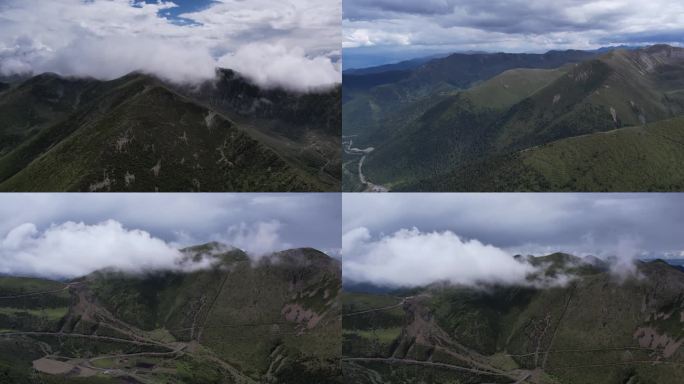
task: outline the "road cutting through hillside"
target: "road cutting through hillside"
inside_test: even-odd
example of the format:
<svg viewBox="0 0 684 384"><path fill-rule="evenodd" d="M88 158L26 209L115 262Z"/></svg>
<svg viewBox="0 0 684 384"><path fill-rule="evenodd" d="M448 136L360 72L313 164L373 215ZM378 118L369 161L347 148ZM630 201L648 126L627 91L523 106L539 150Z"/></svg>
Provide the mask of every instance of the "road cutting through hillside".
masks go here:
<svg viewBox="0 0 684 384"><path fill-rule="evenodd" d="M410 296L408 297L402 298L402 299L399 303L385 307L377 308L366 310L355 312L343 314L340 316L344 317L353 316L372 312L388 310L396 308L401 307L405 304L405 302L414 297Z"/></svg>
<svg viewBox="0 0 684 384"><path fill-rule="evenodd" d="M436 367L473 373L483 375L506 377L510 378L517 381L519 379L508 374L481 370L474 368L455 365L445 363L433 362L410 359L388 358L383 358L361 357L356 358L346 357L341 360L344 361L357 362L381 362L391 364L395 364L420 365Z"/></svg>
<svg viewBox="0 0 684 384"><path fill-rule="evenodd" d="M636 347L626 346L628 347L612 347L604 348L582 349L565 349L557 350L539 351L542 353L575 353L598 352L618 351L629 350L635 350L654 351L654 348ZM505 356L512 357L524 357L535 356L536 352L520 354L505 354Z"/></svg>
<svg viewBox="0 0 684 384"><path fill-rule="evenodd" d="M25 336L42 336L74 338L81 338L115 342L124 343L142 346L167 347L165 348L172 349L167 345L154 342L149 342L126 339L105 336L82 334L55 332L31 332L27 331L23 332L0 332L0 337Z"/></svg>
<svg viewBox="0 0 684 384"><path fill-rule="evenodd" d="M13 299L29 297L38 296L49 294L59 293L67 290L73 286L79 285L81 283L68 283L63 287L59 289L48 291L35 292L16 295L10 296L0 296L0 300L5 299Z"/></svg>
<svg viewBox="0 0 684 384"><path fill-rule="evenodd" d="M111 356L97 356L86 361L82 367L102 371L87 362L113 357L155 356L159 357L168 356L175 356L179 354L187 354L196 358L196 354L186 350L188 344L183 342L165 343L152 339L148 333L122 321L113 316L108 310L90 301L85 293L85 286L80 283L71 283L58 290L38 292L16 295L8 298L25 297L61 292L73 288L72 294L76 295L79 299L81 310L98 319L101 325L116 331L131 339L107 336L62 332L34 332L30 331L0 332L0 337L29 337L34 336L41 337L76 338L119 343L147 347L165 348L169 352L144 352ZM237 383L256 384L253 380L241 373L229 364L211 353L201 355L201 356L218 364L230 373ZM127 370L115 368L116 369L103 370L113 375L130 377L141 383L153 383L135 373ZM51 355L46 353L46 357Z"/></svg>

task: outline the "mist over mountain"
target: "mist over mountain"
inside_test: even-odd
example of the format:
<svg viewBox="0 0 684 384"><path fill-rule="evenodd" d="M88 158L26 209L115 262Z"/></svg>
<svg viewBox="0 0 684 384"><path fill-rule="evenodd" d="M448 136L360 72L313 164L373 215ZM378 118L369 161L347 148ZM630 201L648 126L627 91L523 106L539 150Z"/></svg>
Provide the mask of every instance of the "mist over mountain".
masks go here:
<svg viewBox="0 0 684 384"><path fill-rule="evenodd" d="M346 293L343 297L343 367L345 376L359 383L407 383L424 380L434 383L449 383L455 380L468 383L489 382L569 383L576 382L629 383L678 383L681 367L683 334L679 315L682 310L681 293L684 275L681 270L661 261L639 262L637 268L638 276L618 281L600 264L578 263L578 258L564 253L533 258L534 263L544 267L544 274L552 276L572 270L579 277L566 285L543 288L492 285L485 289L441 283L382 293Z"/></svg>
<svg viewBox="0 0 684 384"><path fill-rule="evenodd" d="M164 241L143 230L125 228L121 223L114 220L108 220L92 225L71 221L52 225L41 232L34 223L25 223L10 230L0 241L1 274L59 279L68 279L89 274L96 270L107 269L135 274L159 271L192 271L212 267L211 260L197 259L187 259L184 252L178 249L177 243ZM215 234L210 236L218 240L211 243L214 254L240 248L254 263L271 253L292 247L281 237L282 224L276 220L251 224L242 223L229 226L224 233Z"/></svg>

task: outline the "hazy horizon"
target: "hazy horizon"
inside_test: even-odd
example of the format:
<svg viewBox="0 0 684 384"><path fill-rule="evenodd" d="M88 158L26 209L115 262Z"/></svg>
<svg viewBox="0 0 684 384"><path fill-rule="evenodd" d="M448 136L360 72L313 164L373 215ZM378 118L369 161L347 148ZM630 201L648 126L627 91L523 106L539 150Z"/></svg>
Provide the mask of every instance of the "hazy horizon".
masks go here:
<svg viewBox="0 0 684 384"><path fill-rule="evenodd" d="M684 41L684 4L671 0L656 0L646 4L633 0L565 0L556 2L511 0L497 0L484 3L473 0L420 1L414 0L399 3L390 1L349 0L343 3L343 41L344 69L379 65L437 53L473 51L504 52L542 52L555 49L559 50L574 49L588 50L617 45L648 45L659 43L681 45ZM382 62L381 57L393 57L390 61Z"/></svg>
<svg viewBox="0 0 684 384"><path fill-rule="evenodd" d="M420 51L406 56L406 52L395 52L384 55L376 53L370 48L358 48L358 50L352 56L352 63L357 62L366 63L363 66L353 67L345 61L343 67L344 71L359 69L363 69L396 64L416 60L438 58L445 57L456 54L494 54L499 53L522 54L542 54L555 51L562 51L583 50L574 48L560 49L552 49L536 51L532 50L518 51L513 50L509 51L494 50L490 51L452 51L424 52ZM593 49L584 49L584 51L598 51L620 49L637 49L660 44L682 47L680 44L656 43L645 45L622 45L604 46ZM353 57L356 55L361 56L363 60L357 61L359 57ZM355 50L355 48L344 50L346 51Z"/></svg>

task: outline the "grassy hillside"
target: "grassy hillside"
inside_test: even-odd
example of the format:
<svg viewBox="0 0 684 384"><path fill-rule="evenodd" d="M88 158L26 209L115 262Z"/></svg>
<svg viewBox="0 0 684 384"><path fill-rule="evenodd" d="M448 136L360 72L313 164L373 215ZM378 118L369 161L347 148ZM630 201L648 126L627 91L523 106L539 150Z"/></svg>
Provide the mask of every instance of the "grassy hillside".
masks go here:
<svg viewBox="0 0 684 384"><path fill-rule="evenodd" d="M682 122L674 118L684 113L684 80L679 79L684 72L684 50L667 46L654 46L637 50L615 50L579 63L566 64L556 69L520 69L508 70L483 82L468 83L469 89L461 91L446 87L421 96L401 94L391 83L379 86L345 103L343 131L355 136L355 146L375 148L364 161L363 174L370 182L400 191L429 190L504 190L613 190L681 190L676 172L669 171L677 165L672 142L667 145L667 155L656 155L657 159L641 163L643 157L658 152L656 140L645 140L637 152L627 141L624 148L611 147L610 151L632 156L621 161L640 165L627 167L628 173L621 182L595 173L596 180L575 182L568 168L579 167L578 172L586 173L586 168L599 168L616 175L625 173L625 167L607 168L616 161L601 163L594 157L581 157L597 151L608 157L607 150L576 148L567 151L577 151L571 162L546 160L562 157L551 144L563 140L632 126L636 127L668 120L670 127ZM643 173L630 172L639 168L664 167L654 178L642 178ZM344 189L360 189L352 173L346 175ZM544 147L544 157L533 159L517 153L523 151L538 153L537 147ZM446 70L430 72L433 80ZM483 179L501 179L491 185ZM423 66L446 66L443 62ZM484 60L483 65L501 66ZM610 143L621 145L620 140Z"/></svg>
<svg viewBox="0 0 684 384"><path fill-rule="evenodd" d="M345 72L343 79L344 102L343 107L343 126L342 130L344 135L372 135L376 129L397 127L393 122L406 122L406 118L423 111L439 99L439 95L469 88L506 71L518 68L542 68L551 69L592 57L596 54L579 51L566 51L543 54L454 54L447 57L430 60L417 66L402 69L401 76L392 77L385 71L375 71L368 69L359 74ZM412 110L414 113L404 114L403 110ZM391 121L381 122L386 117ZM394 118L398 112L402 117Z"/></svg>
<svg viewBox="0 0 684 384"><path fill-rule="evenodd" d="M7 191L314 191L339 189L340 167L339 130L339 89L316 95L295 95L280 91L262 91L234 75L232 82L240 82L221 97L173 87L147 75L133 74L109 82L64 79L54 75L41 75L25 81L0 95L0 120L4 123L0 132L0 189ZM257 99L266 106L254 110ZM245 108L244 102L252 105L251 115ZM225 89L207 84L207 88ZM241 100L232 103L219 100Z"/></svg>
<svg viewBox="0 0 684 384"><path fill-rule="evenodd" d="M463 94L475 104L478 105L487 106L494 109L503 110L508 108L543 88L563 75L566 70L565 66L558 69L537 69L521 68L508 70L496 76L470 88Z"/></svg>
<svg viewBox="0 0 684 384"><path fill-rule="evenodd" d="M519 69L507 71L485 82L465 91L449 95L443 94L430 101L431 106L412 117L405 116L403 128L398 121L386 140L382 141L378 136L372 136L370 140L384 143L368 157L364 167L370 179L392 188L421 175L439 174L442 170L480 157L492 150L490 140L492 133L499 121L499 116L510 107L562 76L564 72L560 70ZM495 95L491 94L494 90L498 91Z"/></svg>
<svg viewBox="0 0 684 384"><path fill-rule="evenodd" d="M582 267L573 283L552 288L494 287L483 289L441 285L423 288L417 294L403 298L399 307L385 306L386 296L368 295L344 295L344 372L359 383L478 383L482 382L523 383L676 383L684 368L684 355L681 348L684 332L679 314L684 308L681 296L684 280L683 272L660 261L639 264L638 268L643 277L621 281L602 268ZM557 273L559 267L569 270L580 260L567 255L557 254L534 260L537 265L551 264ZM377 300L376 311L357 312L352 309Z"/></svg>
<svg viewBox="0 0 684 384"><path fill-rule="evenodd" d="M445 190L484 191L677 191L684 190L684 173L679 165L684 161L684 118L677 118L648 124L644 126L624 128L560 140L544 145L461 168L457 171L407 186L406 190L440 191Z"/></svg>
<svg viewBox="0 0 684 384"><path fill-rule="evenodd" d="M340 383L339 359L340 343L339 295L341 274L339 262L313 249L297 249L271 255L253 263L242 251L228 249L216 243L184 250L188 258L214 260L213 268L189 272L166 271L133 275L112 271L102 271L68 282L8 277L0 278L0 375L4 374L23 382L79 382L145 383ZM13 355L10 349L23 344L23 354Z"/></svg>

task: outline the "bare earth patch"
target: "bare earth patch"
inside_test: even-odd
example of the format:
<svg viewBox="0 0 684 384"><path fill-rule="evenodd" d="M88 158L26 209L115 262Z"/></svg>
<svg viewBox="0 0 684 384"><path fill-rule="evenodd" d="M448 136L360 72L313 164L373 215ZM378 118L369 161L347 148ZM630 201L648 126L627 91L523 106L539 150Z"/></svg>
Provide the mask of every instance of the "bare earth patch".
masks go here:
<svg viewBox="0 0 684 384"><path fill-rule="evenodd" d="M306 327L307 329L311 329L315 327L319 322L321 320L322 316L311 310L305 308L299 304L287 304L282 308L282 313L288 321L295 322Z"/></svg>
<svg viewBox="0 0 684 384"><path fill-rule="evenodd" d="M74 366L68 363L58 361L46 358L43 358L33 361L33 368L40 372L49 374L54 375L61 375L66 374L70 372L74 369Z"/></svg>
<svg viewBox="0 0 684 384"><path fill-rule="evenodd" d="M644 348L652 348L654 349L663 348L663 357L668 358L672 356L677 351L684 341L684 339L676 340L666 334L660 335L657 330L651 327L641 327L636 330L634 336L638 341L640 346Z"/></svg>

